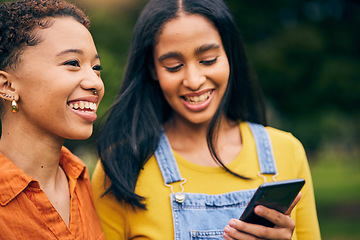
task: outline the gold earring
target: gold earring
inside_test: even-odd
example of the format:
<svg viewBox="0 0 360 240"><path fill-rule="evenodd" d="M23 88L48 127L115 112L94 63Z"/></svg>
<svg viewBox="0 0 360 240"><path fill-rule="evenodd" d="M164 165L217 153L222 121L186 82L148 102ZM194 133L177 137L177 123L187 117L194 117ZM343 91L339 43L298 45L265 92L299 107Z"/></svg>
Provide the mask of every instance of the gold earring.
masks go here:
<svg viewBox="0 0 360 240"><path fill-rule="evenodd" d="M14 98L12 101L12 103L11 108L13 113L18 112L19 108L18 110L18 106Z"/></svg>

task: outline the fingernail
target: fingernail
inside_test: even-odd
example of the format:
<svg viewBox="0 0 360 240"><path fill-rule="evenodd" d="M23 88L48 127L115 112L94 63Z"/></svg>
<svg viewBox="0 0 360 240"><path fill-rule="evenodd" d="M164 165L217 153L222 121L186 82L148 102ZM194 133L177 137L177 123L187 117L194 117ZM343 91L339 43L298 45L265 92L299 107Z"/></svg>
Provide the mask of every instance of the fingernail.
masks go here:
<svg viewBox="0 0 360 240"><path fill-rule="evenodd" d="M229 226L226 226L224 230L224 231L227 235L230 231L230 230Z"/></svg>
<svg viewBox="0 0 360 240"><path fill-rule="evenodd" d="M263 213L263 208L261 206L257 206L256 208L256 212L259 214Z"/></svg>
<svg viewBox="0 0 360 240"><path fill-rule="evenodd" d="M234 227L236 224L237 223L233 220L232 219L229 223L229 226Z"/></svg>

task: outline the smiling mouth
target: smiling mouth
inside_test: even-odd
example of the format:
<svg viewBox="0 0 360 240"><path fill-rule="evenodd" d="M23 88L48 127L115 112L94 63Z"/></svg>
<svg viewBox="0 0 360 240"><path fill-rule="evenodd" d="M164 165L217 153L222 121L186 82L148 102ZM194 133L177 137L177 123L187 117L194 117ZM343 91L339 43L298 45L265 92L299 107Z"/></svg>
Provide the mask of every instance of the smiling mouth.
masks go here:
<svg viewBox="0 0 360 240"><path fill-rule="evenodd" d="M68 106L73 109L78 111L91 112L96 112L97 106L97 104L93 102L85 101L73 101L75 102L68 103Z"/></svg>
<svg viewBox="0 0 360 240"><path fill-rule="evenodd" d="M204 93L204 94L197 96L183 96L183 99L187 102L191 104L195 104L194 105L203 103L208 99L209 99L210 96L212 92L212 90L209 91Z"/></svg>

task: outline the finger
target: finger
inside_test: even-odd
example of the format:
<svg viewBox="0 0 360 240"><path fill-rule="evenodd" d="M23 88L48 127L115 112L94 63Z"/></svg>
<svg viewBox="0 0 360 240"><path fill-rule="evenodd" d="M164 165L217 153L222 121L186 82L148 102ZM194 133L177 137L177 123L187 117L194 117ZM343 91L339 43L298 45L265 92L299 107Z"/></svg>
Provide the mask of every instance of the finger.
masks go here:
<svg viewBox="0 0 360 240"><path fill-rule="evenodd" d="M224 235L223 235L226 240L233 240L237 239L248 240L258 240L259 238L246 232L246 228L245 225L254 225L256 230L256 225L257 226L259 226L260 225L249 224L236 219L233 219L229 221L229 225L224 228ZM255 230L252 231L256 232L257 231Z"/></svg>
<svg viewBox="0 0 360 240"><path fill-rule="evenodd" d="M286 212L285 214L289 216L290 216L291 213L293 209L300 200L301 198L301 192L299 192L299 193L296 198L295 198L293 202L289 208Z"/></svg>
<svg viewBox="0 0 360 240"><path fill-rule="evenodd" d="M273 228L255 224L246 223L241 221L237 221L235 226L231 226L241 232L243 235L234 233L231 236L235 239L257 239L255 240L262 239L291 239L295 227L295 223L290 217L271 209L266 209L273 213L278 213L283 219L280 224L289 225L286 227L279 227ZM260 206L256 206L261 207L265 208L266 207ZM286 224L282 222L285 220ZM256 207L255 209L256 212Z"/></svg>
<svg viewBox="0 0 360 240"><path fill-rule="evenodd" d="M273 223L277 226L281 228L286 228L291 229L291 230L295 228L295 223L291 218L291 217L273 209L268 208L260 205L258 205L257 207L256 205L255 212L256 214L267 219Z"/></svg>
<svg viewBox="0 0 360 240"><path fill-rule="evenodd" d="M230 230L231 231L229 226L226 226L224 229L223 238L226 240L234 240L234 238L232 238L229 234Z"/></svg>
<svg viewBox="0 0 360 240"><path fill-rule="evenodd" d="M249 240L272 239L285 239L280 236L287 236L282 233L285 230L281 229L277 229L265 227L261 225L253 224L244 222L236 219L232 219L229 223L229 226L225 227L224 232L224 238L228 240L233 239Z"/></svg>

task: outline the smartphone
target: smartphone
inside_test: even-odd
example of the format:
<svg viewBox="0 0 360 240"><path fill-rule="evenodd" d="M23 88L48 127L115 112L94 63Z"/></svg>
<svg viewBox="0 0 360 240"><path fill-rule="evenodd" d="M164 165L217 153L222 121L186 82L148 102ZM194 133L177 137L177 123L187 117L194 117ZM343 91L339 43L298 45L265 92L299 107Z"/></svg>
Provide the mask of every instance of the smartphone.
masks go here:
<svg viewBox="0 0 360 240"><path fill-rule="evenodd" d="M269 227L274 227L275 224L268 220L255 214L254 209L257 205L262 205L269 208L274 209L282 213L286 212L302 188L305 183L304 179L298 178L300 179L296 179L266 183L260 185L239 219L245 222L257 224Z"/></svg>

